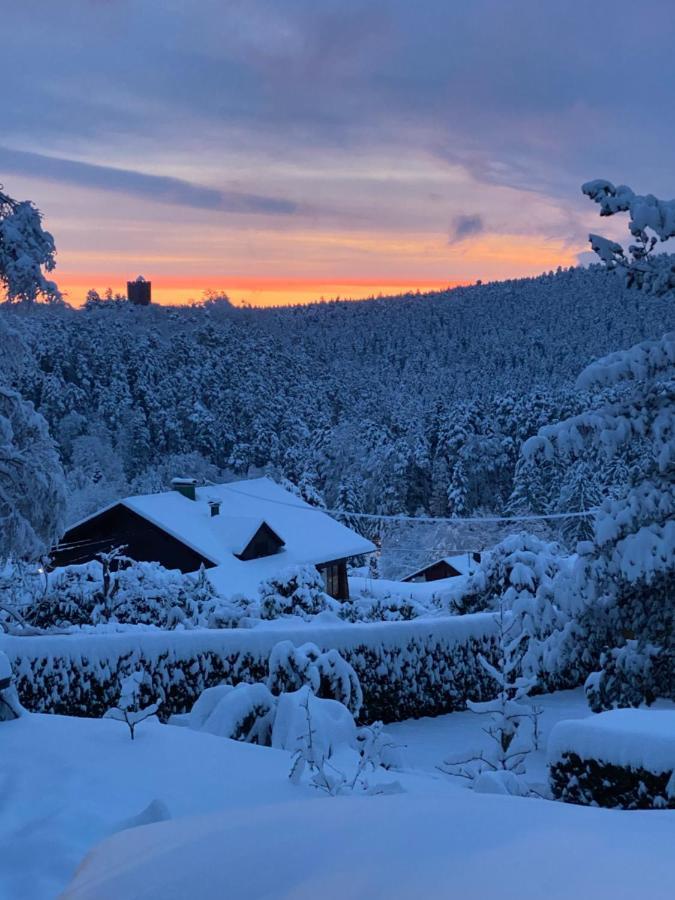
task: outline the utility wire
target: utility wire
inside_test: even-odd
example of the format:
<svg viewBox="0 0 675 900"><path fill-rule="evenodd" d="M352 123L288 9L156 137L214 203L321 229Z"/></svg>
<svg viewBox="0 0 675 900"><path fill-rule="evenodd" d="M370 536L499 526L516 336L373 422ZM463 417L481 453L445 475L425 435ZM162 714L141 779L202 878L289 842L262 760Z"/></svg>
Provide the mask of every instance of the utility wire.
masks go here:
<svg viewBox="0 0 675 900"><path fill-rule="evenodd" d="M499 523L556 520L575 518L586 518L594 515L598 510L594 508L581 512L572 512L545 514L535 514L519 516L443 517L378 514L364 513L306 505L257 495L232 487L232 483L227 483L227 490L252 499L305 511L314 511L335 516L346 516L371 521L390 521L432 524L463 523Z"/></svg>

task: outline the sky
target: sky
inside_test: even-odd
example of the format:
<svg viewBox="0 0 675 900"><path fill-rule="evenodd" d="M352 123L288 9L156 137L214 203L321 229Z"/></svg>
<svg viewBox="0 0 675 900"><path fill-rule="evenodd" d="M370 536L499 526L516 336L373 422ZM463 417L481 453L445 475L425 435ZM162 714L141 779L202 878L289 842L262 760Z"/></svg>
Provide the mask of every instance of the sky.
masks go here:
<svg viewBox="0 0 675 900"><path fill-rule="evenodd" d="M153 281L153 298L167 303L198 299L206 289L225 291L235 302L284 303L336 296L354 297L529 275L588 259L588 230L620 237L623 224L612 219L598 227L597 208L579 193L580 183L599 176L668 198L675 193L672 165L675 7L670 0L655 0L639 14L628 0L568 0L564 3L520 0L124 0L25 0L2 3L3 52L0 56L0 183L15 198L34 200L58 246L57 281L72 303L82 302L88 288L123 290L126 281L140 274Z"/></svg>

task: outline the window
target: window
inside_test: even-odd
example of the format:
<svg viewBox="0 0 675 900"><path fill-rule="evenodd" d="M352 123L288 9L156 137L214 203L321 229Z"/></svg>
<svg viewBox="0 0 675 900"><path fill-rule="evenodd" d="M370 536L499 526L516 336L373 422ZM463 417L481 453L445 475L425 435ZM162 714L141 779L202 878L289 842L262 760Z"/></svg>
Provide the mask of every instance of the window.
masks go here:
<svg viewBox="0 0 675 900"><path fill-rule="evenodd" d="M339 576L339 565L335 563L323 567L322 572L326 593L335 598L338 598L340 593Z"/></svg>

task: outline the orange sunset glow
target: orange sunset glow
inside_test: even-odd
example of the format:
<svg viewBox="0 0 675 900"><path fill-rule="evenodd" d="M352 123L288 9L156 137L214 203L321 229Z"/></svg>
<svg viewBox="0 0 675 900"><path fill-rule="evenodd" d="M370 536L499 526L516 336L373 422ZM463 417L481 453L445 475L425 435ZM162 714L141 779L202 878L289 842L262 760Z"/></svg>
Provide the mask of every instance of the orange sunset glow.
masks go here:
<svg viewBox="0 0 675 900"><path fill-rule="evenodd" d="M577 250L555 241L538 242L521 236L487 235L468 245L448 245L443 236L429 239L383 236L379 242L376 236L361 237L323 235L322 246L340 244L361 256L366 251L377 268L390 274L378 278L371 272L361 278L327 274L324 278L311 259L310 247L304 234L285 235L280 243L287 252L287 260L276 254L268 234L258 238L278 260L279 275L228 274L221 267L211 275L199 273L199 262L149 254L146 258L136 250L107 259L105 254L84 253L80 272L77 251L67 251L59 254L65 268L58 267L54 275L68 302L76 306L82 305L90 288L102 293L109 287L116 293L126 293L126 282L141 274L153 284L153 301L162 304L181 304L200 300L207 291L225 292L235 305L274 306L306 303L337 298L353 300L370 297L441 290L481 280L494 280L536 274L545 270L573 264ZM259 267L266 272L273 267L267 262ZM315 234L311 242L315 248L319 237ZM93 266L94 261L102 267L97 271ZM204 270L211 268L204 259Z"/></svg>

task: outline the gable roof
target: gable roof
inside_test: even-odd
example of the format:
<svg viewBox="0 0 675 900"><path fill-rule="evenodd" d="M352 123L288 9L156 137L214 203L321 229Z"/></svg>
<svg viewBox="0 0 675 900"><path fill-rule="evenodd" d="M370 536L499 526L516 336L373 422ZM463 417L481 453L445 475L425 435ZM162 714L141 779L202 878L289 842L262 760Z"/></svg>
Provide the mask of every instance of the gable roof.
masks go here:
<svg viewBox="0 0 675 900"><path fill-rule="evenodd" d="M215 567L206 571L217 589L226 595L236 593L255 594L260 581L291 565L323 563L374 551L375 547L371 542L266 477L218 485L198 486L194 502L177 491L128 497L119 502L177 539L213 563ZM270 556L245 561L238 558L264 523L277 535L284 545L279 552ZM210 499L220 501L220 513L212 517L209 506Z"/></svg>
<svg viewBox="0 0 675 900"><path fill-rule="evenodd" d="M430 568L443 562L452 567L461 576L466 576L474 574L480 566L472 557L471 552L464 552L453 555L444 557L434 560L421 568L405 576L402 581L406 581L424 573Z"/></svg>

